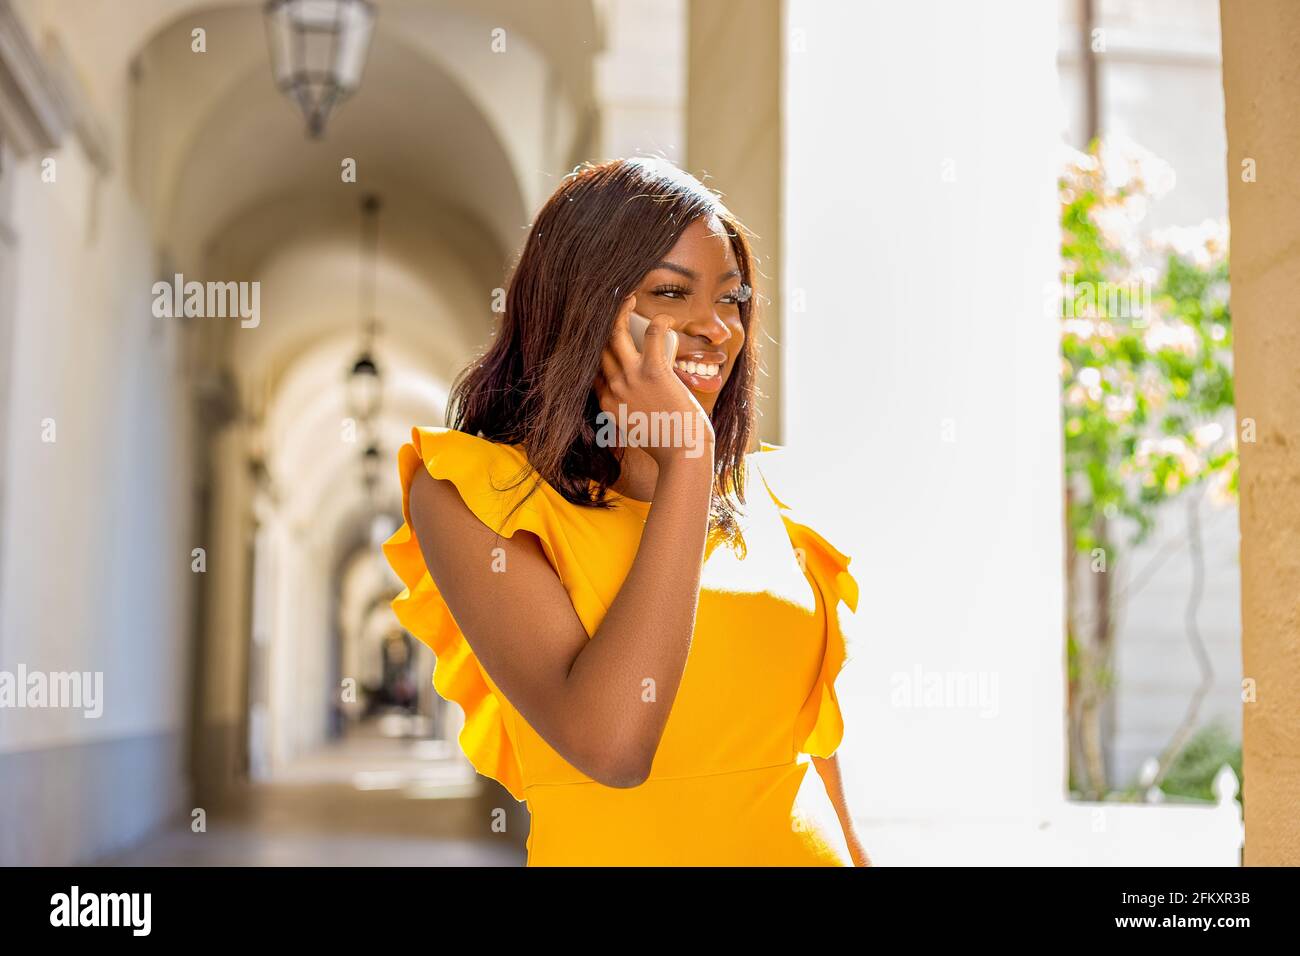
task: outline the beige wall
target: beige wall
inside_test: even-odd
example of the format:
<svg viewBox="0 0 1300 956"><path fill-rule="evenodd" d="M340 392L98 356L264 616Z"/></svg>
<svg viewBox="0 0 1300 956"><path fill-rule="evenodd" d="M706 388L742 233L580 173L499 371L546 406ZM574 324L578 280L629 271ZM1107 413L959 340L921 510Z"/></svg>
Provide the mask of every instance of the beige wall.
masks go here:
<svg viewBox="0 0 1300 956"><path fill-rule="evenodd" d="M0 718L0 753L151 734L180 732L185 720L184 686L176 679L187 672L187 644L175 638L189 620L192 586L189 481L192 434L184 384L180 376L180 328L151 317L152 254L144 222L127 195L121 175L98 171L74 138L58 148L27 156L5 171L14 184L12 266L16 284L6 291L14 320L10 352L6 349L7 451L2 552L6 553L0 626L4 635L2 669L103 672L103 716L89 719L72 710L12 710ZM42 177L44 160L51 160L52 180Z"/></svg>
<svg viewBox="0 0 1300 956"><path fill-rule="evenodd" d="M1232 240L1232 287L1238 415L1243 425L1253 419L1256 441L1242 440L1240 498L1244 677L1255 682L1255 700L1244 703L1244 803L1246 818L1245 864L1250 865L1300 865L1300 584L1300 493L1300 333L1295 304L1300 298L1300 197L1295 187L1294 158L1300 151L1300 114L1294 109L1300 84L1300 5L1290 0L1222 0L1224 79L1228 141L1227 159ZM1256 182L1243 181L1242 162L1255 160Z"/></svg>

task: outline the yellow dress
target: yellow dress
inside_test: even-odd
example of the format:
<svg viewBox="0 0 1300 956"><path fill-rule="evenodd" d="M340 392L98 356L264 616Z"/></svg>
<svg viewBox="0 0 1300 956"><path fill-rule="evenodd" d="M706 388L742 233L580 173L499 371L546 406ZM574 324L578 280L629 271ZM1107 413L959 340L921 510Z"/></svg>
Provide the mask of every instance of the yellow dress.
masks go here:
<svg viewBox="0 0 1300 956"><path fill-rule="evenodd" d="M788 866L849 865L794 804L809 763L798 754L830 757L842 741L843 725L834 683L847 655L837 604L856 610L857 585L846 569L850 560L796 518L768 484L762 462L782 453L771 446L747 456L747 503L742 521L745 555L711 538L703 567L696 625L684 675L648 779L635 788L609 788L575 769L540 736L502 694L475 657L431 579L410 526L409 488L417 467L454 484L472 513L507 537L522 529L537 535L588 635L594 635L634 559L651 504L623 497L611 510L573 505L545 483L502 525L502 520L532 482L505 493L527 461L519 449L444 428L417 428L398 454L405 522L384 545L385 556L406 587L392 603L400 623L436 653L433 683L440 696L460 704L466 716L459 742L475 769L499 782L531 811L528 866Z"/></svg>

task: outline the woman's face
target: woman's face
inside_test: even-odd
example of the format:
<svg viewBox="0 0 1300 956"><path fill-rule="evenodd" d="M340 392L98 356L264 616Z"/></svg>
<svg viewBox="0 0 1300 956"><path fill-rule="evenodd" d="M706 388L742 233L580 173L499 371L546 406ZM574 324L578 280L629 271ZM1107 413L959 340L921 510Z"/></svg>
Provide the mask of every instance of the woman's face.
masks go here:
<svg viewBox="0 0 1300 956"><path fill-rule="evenodd" d="M734 250L722 223L715 218L703 218L690 224L661 262L649 271L636 290L636 311L650 320L663 313L672 316L671 328L677 332L678 342L675 371L707 412L711 413L721 390L738 361L745 338L740 304L751 292L743 286Z"/></svg>

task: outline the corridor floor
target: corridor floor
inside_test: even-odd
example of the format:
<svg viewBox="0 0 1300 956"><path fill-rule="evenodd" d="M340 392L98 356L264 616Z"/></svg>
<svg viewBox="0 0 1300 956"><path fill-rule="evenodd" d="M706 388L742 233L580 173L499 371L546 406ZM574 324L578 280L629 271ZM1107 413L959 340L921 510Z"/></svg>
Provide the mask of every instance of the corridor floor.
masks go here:
<svg viewBox="0 0 1300 956"><path fill-rule="evenodd" d="M94 861L102 866L521 866L525 861L526 812L490 782L477 777L464 760L437 742L385 737L373 723L277 774L272 781L243 786L235 797L207 815L205 832L192 832L188 821L181 821L132 848ZM508 827L522 832L493 833L492 820L502 818L497 808L504 808Z"/></svg>

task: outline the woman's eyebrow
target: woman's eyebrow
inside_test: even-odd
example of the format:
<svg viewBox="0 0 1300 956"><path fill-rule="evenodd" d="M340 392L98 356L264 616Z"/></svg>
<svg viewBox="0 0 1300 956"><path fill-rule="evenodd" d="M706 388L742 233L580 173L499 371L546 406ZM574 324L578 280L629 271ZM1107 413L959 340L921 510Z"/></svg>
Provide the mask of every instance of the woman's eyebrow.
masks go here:
<svg viewBox="0 0 1300 956"><path fill-rule="evenodd" d="M655 269L663 269L677 273L694 281L699 279L698 273L684 266L674 263L666 261L662 261L656 264ZM721 282L733 278L739 278L742 274L736 269L732 269L720 275L718 281Z"/></svg>
<svg viewBox="0 0 1300 956"><path fill-rule="evenodd" d="M698 280L698 274L689 268L667 261L660 261L654 268L675 272L692 280Z"/></svg>

